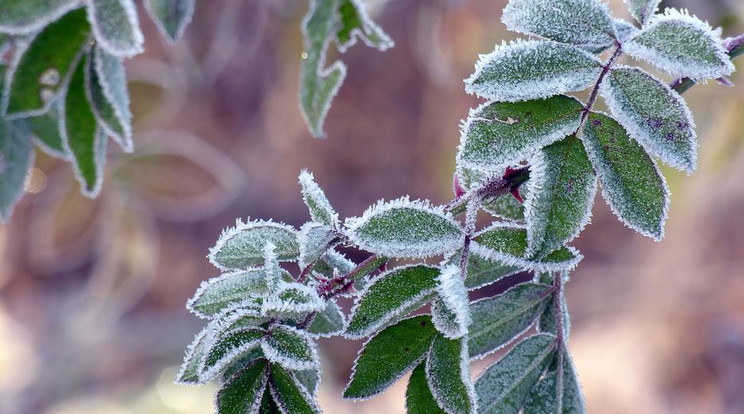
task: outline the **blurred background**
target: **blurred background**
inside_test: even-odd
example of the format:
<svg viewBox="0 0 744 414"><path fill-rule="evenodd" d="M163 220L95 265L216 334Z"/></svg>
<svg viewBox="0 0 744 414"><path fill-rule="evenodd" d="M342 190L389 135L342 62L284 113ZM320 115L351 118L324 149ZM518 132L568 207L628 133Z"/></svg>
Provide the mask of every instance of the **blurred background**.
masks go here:
<svg viewBox="0 0 744 414"><path fill-rule="evenodd" d="M145 15L139 17L147 37L146 53L127 63L136 127L134 154L111 153L102 194L95 201L81 197L69 167L41 154L11 223L0 226L0 413L212 413L214 387L181 387L172 383L186 346L204 324L183 307L201 281L219 274L204 258L224 227L232 225L236 217L272 218L297 226L308 219L296 179L301 168L310 168L342 217L358 215L379 198L391 199L406 194L440 203L448 202L460 121L478 101L464 93L462 80L470 74L478 54L490 52L503 39L515 39L499 21L505 0L367 0L371 15L397 43L385 54L359 44L340 56L350 69L326 121L328 140L311 139L300 114L297 95L302 41L299 26L307 7L307 0L215 0L197 2L196 16L178 45L165 44ZM685 93L696 119L701 145L700 169L692 176L664 169L673 194L666 239L657 244L622 227L601 199L595 205L592 223L575 243L585 256L566 289L573 320L570 346L591 413L744 413L744 75L735 75L732 89L709 82ZM360 342L321 339L325 372L320 394L326 413L403 413L404 380L374 400L352 405L339 397ZM662 3L668 7L685 7L731 36L744 32L744 3L740 0L675 0ZM616 16L628 17L621 0L609 1ZM492 358L473 365L477 374Z"/></svg>

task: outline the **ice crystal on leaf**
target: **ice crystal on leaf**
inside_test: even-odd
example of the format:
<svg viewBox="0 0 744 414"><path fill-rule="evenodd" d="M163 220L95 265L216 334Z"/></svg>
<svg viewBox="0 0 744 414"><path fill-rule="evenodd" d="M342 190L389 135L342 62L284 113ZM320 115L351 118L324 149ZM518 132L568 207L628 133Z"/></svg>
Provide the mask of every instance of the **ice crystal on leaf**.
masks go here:
<svg viewBox="0 0 744 414"><path fill-rule="evenodd" d="M277 363L289 370L304 370L317 368L319 365L319 357L317 351L316 344L306 331L283 325L274 325L261 342L261 347L268 360L274 363Z"/></svg>
<svg viewBox="0 0 744 414"><path fill-rule="evenodd" d="M265 296L269 290L266 271L262 269L248 269L250 270L229 272L203 282L193 297L188 303L187 307L198 316L204 318L210 318L220 313L232 305L248 298L259 298ZM285 277L291 277L287 273Z"/></svg>
<svg viewBox="0 0 744 414"><path fill-rule="evenodd" d="M338 228L338 216L322 190L315 181L312 173L303 169L299 176L299 182L301 186L303 199L308 208L313 221L330 226L335 229Z"/></svg>
<svg viewBox="0 0 744 414"><path fill-rule="evenodd" d="M259 329L247 329L230 332L214 338L211 344L208 346L205 358L203 360L199 370L199 377L201 381L209 381L214 378L231 363L236 360L239 356L244 354L259 346L266 332Z"/></svg>
<svg viewBox="0 0 744 414"><path fill-rule="evenodd" d="M445 337L453 339L460 338L466 335L471 321L468 292L464 284L460 270L457 266L449 265L442 269L437 279L438 283L436 289L438 296L438 300L435 307L436 311L432 310L432 319L436 327Z"/></svg>
<svg viewBox="0 0 744 414"><path fill-rule="evenodd" d="M537 384L530 394L524 406L524 414L569 413L582 414L586 412L584 404L584 400L575 370L575 369L566 349L561 349L563 364L557 370L547 373Z"/></svg>
<svg viewBox="0 0 744 414"><path fill-rule="evenodd" d="M99 48L94 48L92 54L92 67L89 73L89 87L91 102L99 123L106 131L121 147L126 152L131 152L133 148L130 104L128 92L126 75L122 59L110 54Z"/></svg>
<svg viewBox="0 0 744 414"><path fill-rule="evenodd" d="M286 370L280 365L276 364L271 364L271 370L270 393L277 405L281 408L281 412L285 413L310 414L320 414L321 410L314 398L310 394L290 371ZM277 411L268 411L272 413Z"/></svg>
<svg viewBox="0 0 744 414"><path fill-rule="evenodd" d="M299 254L299 245L297 241L296 232L292 227L283 224L270 221L252 221L244 222L238 219L235 227L224 230L214 247L210 249L209 259L211 263L221 270L239 269L263 264L264 258L264 245L269 242L275 245L277 257L281 261L296 260Z"/></svg>
<svg viewBox="0 0 744 414"><path fill-rule="evenodd" d="M451 339L438 335L434 340L425 365L426 375L431 392L438 405L448 413L477 414L477 398L470 375L470 366L466 339Z"/></svg>
<svg viewBox="0 0 744 414"><path fill-rule="evenodd" d="M649 20L657 11L662 0L624 0L628 7L631 13L636 20L644 26Z"/></svg>
<svg viewBox="0 0 744 414"><path fill-rule="evenodd" d="M297 237L299 245L299 265L303 268L318 260L332 245L334 241L338 242L338 235L332 228L326 225L313 222L308 222L301 227Z"/></svg>
<svg viewBox="0 0 744 414"><path fill-rule="evenodd" d="M216 404L217 413L251 413L258 412L268 379L267 361L264 359L257 359L242 369L230 378L217 395Z"/></svg>

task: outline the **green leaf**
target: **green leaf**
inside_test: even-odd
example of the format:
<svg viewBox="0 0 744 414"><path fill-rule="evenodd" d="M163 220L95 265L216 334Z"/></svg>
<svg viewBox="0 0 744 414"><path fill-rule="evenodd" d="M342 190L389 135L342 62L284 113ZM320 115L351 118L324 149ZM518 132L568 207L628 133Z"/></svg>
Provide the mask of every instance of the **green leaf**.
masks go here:
<svg viewBox="0 0 744 414"><path fill-rule="evenodd" d="M367 14L363 3L358 0L338 0L338 9L340 25L336 35L336 40L340 51L344 52L356 42L356 37L361 38L365 44L383 51L393 46L394 44L387 34L370 19Z"/></svg>
<svg viewBox="0 0 744 414"><path fill-rule="evenodd" d="M467 335L469 326L471 323L471 317L469 311L469 297L468 292L464 284L460 267L456 265L450 264L442 268L438 277L437 292L437 299L432 303L431 310L432 320L437 330L445 337L451 339L457 339Z"/></svg>
<svg viewBox="0 0 744 414"><path fill-rule="evenodd" d="M236 271L227 273L203 282L193 297L187 304L187 308L199 317L210 318L243 301L250 298L260 298L268 294L269 288L267 282L267 277L265 269L251 269L246 271ZM287 273L285 277L292 278Z"/></svg>
<svg viewBox="0 0 744 414"><path fill-rule="evenodd" d="M290 370L300 370L313 369L319 366L319 357L317 352L316 345L307 332L299 329L284 325L274 325L261 343L261 347L265 356L273 363L277 363Z"/></svg>
<svg viewBox="0 0 744 414"><path fill-rule="evenodd" d="M217 410L219 414L237 414L254 413L260 408L265 389L268 379L267 362L263 359L258 359L234 375L217 394Z"/></svg>
<svg viewBox="0 0 744 414"><path fill-rule="evenodd" d="M614 116L627 131L633 139L637 140L651 155L658 157L664 162L671 166L690 173L695 170L697 161L697 140L694 122L690 111L682 97L663 82L638 68L620 68L612 70L602 84L600 91Z"/></svg>
<svg viewBox="0 0 744 414"><path fill-rule="evenodd" d="M309 313L322 311L325 307L325 302L320 298L315 290L308 286L297 283L284 283L279 286L278 290L264 300L262 310L263 314L279 318L304 316Z"/></svg>
<svg viewBox="0 0 744 414"><path fill-rule="evenodd" d="M296 414L317 413L321 412L313 397L309 395L303 386L299 384L291 372L286 370L276 363L271 365L270 389L275 401L281 407L282 412Z"/></svg>
<svg viewBox="0 0 744 414"><path fill-rule="evenodd" d="M84 10L74 10L43 29L37 36L33 38L25 52L19 54L13 61L3 98L3 113L13 117L22 117L41 114L47 111L53 99L65 84L89 39L90 25L86 19Z"/></svg>
<svg viewBox="0 0 744 414"><path fill-rule="evenodd" d="M72 165L76 176L81 185L81 192L88 197L95 197L100 190L103 179L103 169L105 162L107 141L103 132L97 125L95 116L87 99L85 84L85 68L90 57L86 55L73 74L65 98L61 119L61 132L63 144L71 156Z"/></svg>
<svg viewBox="0 0 744 414"><path fill-rule="evenodd" d="M468 258L467 276L464 282L466 287L471 290L482 288L498 281L508 276L521 272L521 268L517 266L512 266L506 265L498 261L492 260L476 255L471 254Z"/></svg>
<svg viewBox="0 0 744 414"><path fill-rule="evenodd" d="M406 391L406 409L408 414L448 414L440 408L437 402L432 394L427 381L425 369L425 363L421 363L413 370L408 383Z"/></svg>
<svg viewBox="0 0 744 414"><path fill-rule="evenodd" d="M136 9L132 0L88 0L88 18L91 23L97 44L113 55L121 57L131 57L143 51L144 38L140 29Z"/></svg>
<svg viewBox="0 0 744 414"><path fill-rule="evenodd" d="M367 342L357 357L351 379L344 392L344 398L357 400L369 398L380 393L420 362L426 356L437 333L428 315L420 315L399 322L383 330Z"/></svg>
<svg viewBox="0 0 744 414"><path fill-rule="evenodd" d="M340 334L346 330L346 318L339 306L332 300L326 301L326 306L324 310L317 314L308 328L308 332L316 336L325 337L329 337Z"/></svg>
<svg viewBox="0 0 744 414"><path fill-rule="evenodd" d="M564 43L568 43L580 46L592 51L601 50L615 43L615 35L612 17L606 5L597 0L511 0L503 11L502 20L509 30L528 35L534 35Z"/></svg>
<svg viewBox="0 0 744 414"><path fill-rule="evenodd" d="M211 263L221 270L239 269L248 267L261 265L264 261L264 248L267 243L272 243L275 247L275 253L280 261L296 260L299 254L299 247L296 237L296 232L292 227L279 223L268 221L251 221L244 223L240 220L236 220L236 227L225 229L214 247L210 249L209 259Z"/></svg>
<svg viewBox="0 0 744 414"><path fill-rule="evenodd" d="M537 328L539 332L549 333L554 335L558 335L558 325L555 316L555 302L560 294L561 302L562 330L563 343L568 342L570 331L570 316L568 312L567 304L564 291L559 292L561 293L554 292L549 298L539 319Z"/></svg>
<svg viewBox="0 0 744 414"><path fill-rule="evenodd" d="M144 2L146 11L150 17L155 23L162 35L167 38L170 42L174 43L181 38L186 27L192 19L195 7L195 0L148 0Z"/></svg>
<svg viewBox="0 0 744 414"><path fill-rule="evenodd" d="M662 0L624 0L628 7L631 13L636 20L644 26L657 11Z"/></svg>
<svg viewBox="0 0 744 414"><path fill-rule="evenodd" d="M624 224L634 230L658 241L663 238L665 221L667 217L669 198L669 192L663 177L655 163L640 145L629 138L628 134L622 126L610 117L601 114L591 113L584 128L582 139L588 155L599 178L603 196L613 211Z"/></svg>
<svg viewBox="0 0 744 414"><path fill-rule="evenodd" d="M470 309L473 322L470 329L468 346L472 357L481 358L503 347L529 328L545 309L546 303L550 298L551 286L537 283L522 283L511 288L498 296L478 300L472 303Z"/></svg>
<svg viewBox="0 0 744 414"><path fill-rule="evenodd" d="M471 245L471 253L483 258L505 264L509 266L516 266L524 269L540 271L552 271L573 268L583 258L574 248L564 246L538 260L525 258L527 247L527 230L519 225L500 222L482 230L474 236Z"/></svg>
<svg viewBox="0 0 744 414"><path fill-rule="evenodd" d="M593 85L597 80L602 69L599 58L575 46L548 41L518 41L504 46L497 46L494 52L480 57L474 74L466 80L466 92L488 99L503 102L514 102L545 98L567 92L584 90Z"/></svg>
<svg viewBox="0 0 744 414"><path fill-rule="evenodd" d="M338 227L338 216L328 200L325 194L315 181L312 173L306 170L302 170L299 176L299 182L301 186L303 199L309 210L311 218L315 222L330 226L334 229Z"/></svg>
<svg viewBox="0 0 744 414"><path fill-rule="evenodd" d="M503 168L510 164L521 161L528 154L572 134L579 126L583 105L575 98L564 96L556 96L548 99L513 103L494 102L485 104L470 114L463 129L461 142L458 155L458 166L476 169L484 172L503 173Z"/></svg>
<svg viewBox="0 0 744 414"><path fill-rule="evenodd" d="M312 396L315 397L317 393L321 380L321 374L320 367L316 369L302 370L298 370L292 371L297 382L299 384Z"/></svg>
<svg viewBox="0 0 744 414"><path fill-rule="evenodd" d="M44 114L28 118L31 126L31 132L35 138L36 144L46 153L54 157L65 160L69 160L69 155L64 147L60 131L60 112L63 101L60 97L56 97L52 103L48 111Z"/></svg>
<svg viewBox="0 0 744 414"><path fill-rule="evenodd" d="M688 77L696 79L708 78L713 79L730 75L735 69L725 49L719 32L714 31L708 24L684 12L671 9L667 9L664 15L655 16L651 21L641 32L623 45L623 51L632 56L646 61L660 68L675 77Z"/></svg>
<svg viewBox="0 0 744 414"><path fill-rule="evenodd" d="M261 344L261 339L266 334L263 330L257 329L246 329L229 332L219 337L215 338L209 346L201 366L199 376L201 381L208 381L216 376L229 365L239 360L241 357Z"/></svg>
<svg viewBox="0 0 744 414"><path fill-rule="evenodd" d="M426 375L431 392L440 407L449 413L476 413L476 396L470 376L470 366L466 339L448 339L438 334L434 341L426 363Z"/></svg>
<svg viewBox="0 0 744 414"><path fill-rule="evenodd" d="M280 414L281 412L280 408L278 407L271 394L271 387L266 387L262 400L261 405L259 412L261 414Z"/></svg>
<svg viewBox="0 0 744 414"><path fill-rule="evenodd" d="M4 222L9 220L14 207L20 199L24 192L24 187L29 170L33 164L34 155L32 143L29 134L29 123L25 120L4 120L0 118L0 217Z"/></svg>
<svg viewBox="0 0 744 414"><path fill-rule="evenodd" d="M94 46L92 56L86 77L88 97L99 124L103 127L107 134L113 138L125 152L131 152L133 148L131 119L132 115L129 108L129 99L127 85L127 81L122 58L109 54L104 50Z"/></svg>
<svg viewBox="0 0 744 414"><path fill-rule="evenodd" d="M357 301L351 313L351 318L346 331L345 336L352 339L360 339L370 335L395 320L404 316L417 308L422 306L433 297L438 283L439 268L422 265L395 268L375 278L358 297Z"/></svg>
<svg viewBox="0 0 744 414"><path fill-rule="evenodd" d="M563 360L562 368L548 374L542 379L537 384L531 392L524 407L524 414L581 414L586 412L584 404L584 400L576 373L570 357L566 349L562 348L559 352L563 354L561 359Z"/></svg>
<svg viewBox="0 0 744 414"><path fill-rule="evenodd" d="M536 334L519 343L499 361L489 366L476 380L475 388L479 401L479 412L483 414L516 414L522 408L532 389L552 360L556 347L556 340L554 336L546 334Z"/></svg>
<svg viewBox="0 0 744 414"><path fill-rule="evenodd" d="M524 206L515 197L504 195L505 196L485 197L481 202L480 207L484 210L497 217L514 221L520 221L524 220ZM487 174L468 168L458 168L458 182L467 190L482 187L489 178L493 178L491 174ZM527 198L527 185L521 185L518 189L520 195L523 200Z"/></svg>
<svg viewBox="0 0 744 414"><path fill-rule="evenodd" d="M464 235L459 224L440 207L435 207L425 201L411 201L406 197L386 203L381 201L366 211L362 217L347 219L348 236L354 244L365 250L389 257L398 258L418 258L429 257L453 251L461 245Z"/></svg>
<svg viewBox="0 0 744 414"><path fill-rule="evenodd" d="M79 5L79 0L3 0L0 6L0 32L14 34L27 34L36 31L49 24L73 8Z"/></svg>
<svg viewBox="0 0 744 414"><path fill-rule="evenodd" d="M542 149L533 160L528 183L529 189L529 196L525 202L525 212L527 225L528 243L527 256L543 258L576 237L589 221L597 187L597 180L591 163L588 158L581 141L572 136Z"/></svg>
<svg viewBox="0 0 744 414"><path fill-rule="evenodd" d="M192 385L205 383L207 381L200 379L200 372L213 338L209 329L204 329L196 336L192 343L188 346L184 360L175 381L180 384Z"/></svg>
<svg viewBox="0 0 744 414"><path fill-rule="evenodd" d="M307 222L301 227L297 237L299 245L299 258L298 263L301 269L310 265L317 260L327 251L340 241L339 234L327 225L314 222Z"/></svg>

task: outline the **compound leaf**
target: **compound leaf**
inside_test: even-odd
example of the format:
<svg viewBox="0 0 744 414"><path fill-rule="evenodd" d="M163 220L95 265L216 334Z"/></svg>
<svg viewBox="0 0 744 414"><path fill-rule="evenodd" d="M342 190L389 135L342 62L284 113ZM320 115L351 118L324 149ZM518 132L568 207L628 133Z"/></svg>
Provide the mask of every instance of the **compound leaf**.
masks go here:
<svg viewBox="0 0 744 414"><path fill-rule="evenodd" d="M448 339L438 334L432 345L426 364L426 375L431 392L440 407L449 413L469 413L473 414L477 412L475 391L470 376L470 365L468 356L467 339Z"/></svg>
<svg viewBox="0 0 744 414"><path fill-rule="evenodd" d="M303 199L308 208L313 221L319 223L336 228L338 227L338 216L322 190L315 181L312 173L306 170L302 170L299 176L299 182L301 186Z"/></svg>
<svg viewBox="0 0 744 414"><path fill-rule="evenodd" d="M33 163L34 156L33 147L29 134L29 122L25 120L4 120L0 118L0 218L4 221L8 221L15 206L23 194L27 175Z"/></svg>
<svg viewBox="0 0 744 414"><path fill-rule="evenodd" d="M91 23L97 43L108 52L116 56L125 57L130 57L143 52L144 38L140 29L136 10L133 0L88 0L88 18Z"/></svg>
<svg viewBox="0 0 744 414"><path fill-rule="evenodd" d="M508 45L496 47L494 52L481 56L477 64L475 73L466 80L466 92L488 99L503 102L513 102L545 98L567 92L584 90L595 83L602 69L600 60L595 56L575 46L548 41L517 41Z"/></svg>
<svg viewBox="0 0 744 414"><path fill-rule="evenodd" d="M273 363L277 363L289 370L304 370L317 368L319 365L319 358L315 343L307 332L285 325L274 325L261 343L261 347L265 356Z"/></svg>
<svg viewBox="0 0 744 414"><path fill-rule="evenodd" d="M4 0L0 6L0 33L21 34L27 34L38 30L54 21L73 8L79 5L79 0Z"/></svg>
<svg viewBox="0 0 744 414"><path fill-rule="evenodd" d="M167 38L170 42L174 43L180 39L186 27L192 19L195 7L195 0L148 0L144 2L147 13L156 25L163 36Z"/></svg>
<svg viewBox="0 0 744 414"><path fill-rule="evenodd" d="M579 126L583 105L574 98L560 95L545 99L512 103L497 102L487 103L472 111L463 127L457 161L458 166L475 169L484 172L503 173L503 168L510 164L521 161L528 154L574 133Z"/></svg>
<svg viewBox="0 0 744 414"><path fill-rule="evenodd" d="M425 363L421 363L413 370L406 388L406 410L408 414L448 414L440 408L429 387L425 369Z"/></svg>
<svg viewBox="0 0 744 414"><path fill-rule="evenodd" d="M224 386L218 393L216 402L217 410L220 414L241 414L257 412L261 404L268 378L267 363L265 359L257 359L230 378Z"/></svg>
<svg viewBox="0 0 744 414"><path fill-rule="evenodd" d="M314 399L298 381L292 373L281 366L277 364L271 364L271 374L269 382L271 393L275 401L281 408L282 412L296 414L320 414L321 411Z"/></svg>
<svg viewBox="0 0 744 414"><path fill-rule="evenodd" d="M250 221L245 223L238 219L235 227L224 230L214 247L210 249L209 259L211 263L221 270L239 269L251 266L260 266L264 261L264 246L270 242L275 246L275 253L280 261L296 260L299 254L299 247L296 236L296 231L291 227L283 224L270 221Z"/></svg>

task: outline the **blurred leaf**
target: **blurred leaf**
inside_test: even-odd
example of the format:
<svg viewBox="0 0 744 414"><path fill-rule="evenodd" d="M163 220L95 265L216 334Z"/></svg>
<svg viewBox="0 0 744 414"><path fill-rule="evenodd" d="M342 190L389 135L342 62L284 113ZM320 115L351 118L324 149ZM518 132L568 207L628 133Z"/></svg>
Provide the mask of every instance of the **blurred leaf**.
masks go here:
<svg viewBox="0 0 744 414"><path fill-rule="evenodd" d="M4 221L8 221L15 206L24 192L24 186L29 170L33 164L34 155L33 148L29 134L29 123L25 120L4 120L0 118L0 218Z"/></svg>
<svg viewBox="0 0 744 414"><path fill-rule="evenodd" d="M79 1L75 0L4 0L0 10L0 32L15 34L25 34L30 33L43 27L52 22L71 9L78 6Z"/></svg>
<svg viewBox="0 0 744 414"><path fill-rule="evenodd" d="M69 160L69 155L64 147L60 131L60 110L64 100L57 96L52 103L48 111L44 114L28 118L31 125L31 132L36 139L36 144L45 152L57 158L65 160Z"/></svg>
<svg viewBox="0 0 744 414"><path fill-rule="evenodd" d="M127 86L127 82L122 59L109 54L98 47L93 47L86 71L86 86L90 103L99 125L127 152L133 151L131 116L129 109L129 100Z"/></svg>
<svg viewBox="0 0 744 414"><path fill-rule="evenodd" d="M140 29L134 2L130 0L89 0L87 10L97 43L109 53L122 57L131 57L143 51L144 38Z"/></svg>
<svg viewBox="0 0 744 414"><path fill-rule="evenodd" d="M195 0L144 0L146 10L160 31L169 41L174 43L181 38L186 27L192 19L195 7Z"/></svg>
<svg viewBox="0 0 744 414"><path fill-rule="evenodd" d="M628 7L631 13L636 20L644 26L649 20L657 11L661 0L624 0Z"/></svg>
<svg viewBox="0 0 744 414"><path fill-rule="evenodd" d="M385 32L370 19L365 9L365 5L359 0L338 0L338 10L340 23L340 27L337 32L337 41L340 51L344 52L356 42L356 37L361 38L365 44L383 51L393 46L393 42Z"/></svg>

